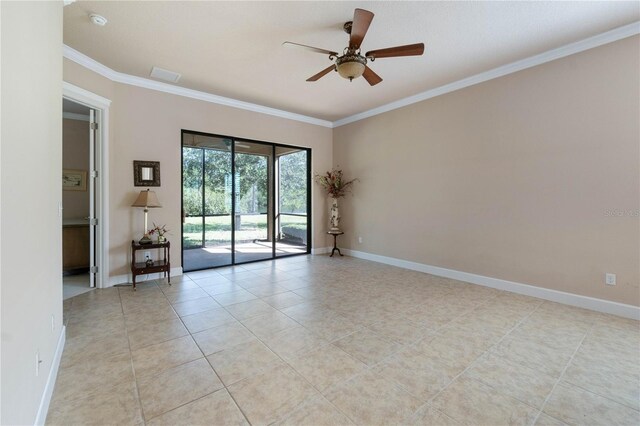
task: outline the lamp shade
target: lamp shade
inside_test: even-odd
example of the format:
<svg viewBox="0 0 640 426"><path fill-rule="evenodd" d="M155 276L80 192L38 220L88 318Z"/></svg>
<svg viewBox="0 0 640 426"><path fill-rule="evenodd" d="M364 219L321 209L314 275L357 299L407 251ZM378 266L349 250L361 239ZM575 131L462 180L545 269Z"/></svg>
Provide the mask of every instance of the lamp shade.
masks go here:
<svg viewBox="0 0 640 426"><path fill-rule="evenodd" d="M140 192L140 193L135 201L132 205L132 207L138 207L151 208L162 207L159 201L155 192L148 189Z"/></svg>

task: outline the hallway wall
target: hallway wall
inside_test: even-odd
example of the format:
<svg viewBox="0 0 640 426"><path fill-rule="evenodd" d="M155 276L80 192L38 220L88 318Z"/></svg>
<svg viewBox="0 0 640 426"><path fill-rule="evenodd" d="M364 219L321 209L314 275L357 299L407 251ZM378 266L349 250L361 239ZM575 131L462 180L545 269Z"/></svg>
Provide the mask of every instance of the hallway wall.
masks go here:
<svg viewBox="0 0 640 426"><path fill-rule="evenodd" d="M61 231L62 221L59 209L62 199L61 165L62 161L62 2L2 2L0 6L1 55L1 128L0 173L2 185L0 194L1 370L1 409L0 423L4 425L32 424L45 418L37 418L38 412L46 416L46 409L41 404L55 358L62 329ZM42 363L36 363L37 352ZM53 386L54 376L49 384Z"/></svg>

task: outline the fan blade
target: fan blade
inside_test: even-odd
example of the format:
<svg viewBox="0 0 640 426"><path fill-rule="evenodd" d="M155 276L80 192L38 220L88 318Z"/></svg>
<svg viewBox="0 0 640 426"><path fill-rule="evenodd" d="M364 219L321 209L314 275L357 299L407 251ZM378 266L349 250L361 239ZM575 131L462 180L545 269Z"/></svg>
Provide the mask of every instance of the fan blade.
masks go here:
<svg viewBox="0 0 640 426"><path fill-rule="evenodd" d="M306 80L312 82L312 81L316 81L331 71L335 69L335 65L332 65L314 75Z"/></svg>
<svg viewBox="0 0 640 426"><path fill-rule="evenodd" d="M372 20L374 16L372 12L362 9L355 9L354 16L352 23L349 46L352 49L358 49L364 39Z"/></svg>
<svg viewBox="0 0 640 426"><path fill-rule="evenodd" d="M319 53L325 54L333 56L338 56L338 53L336 52L331 51L323 49L296 43L286 41L281 45L285 46L289 46L288 45L300 47L314 52Z"/></svg>
<svg viewBox="0 0 640 426"><path fill-rule="evenodd" d="M368 67L366 65L363 74L363 76L370 85L373 86L381 82L383 79Z"/></svg>
<svg viewBox="0 0 640 426"><path fill-rule="evenodd" d="M424 43L415 44L400 46L370 51L364 55L368 58L374 58L374 59L391 57L412 56L418 56L424 54Z"/></svg>

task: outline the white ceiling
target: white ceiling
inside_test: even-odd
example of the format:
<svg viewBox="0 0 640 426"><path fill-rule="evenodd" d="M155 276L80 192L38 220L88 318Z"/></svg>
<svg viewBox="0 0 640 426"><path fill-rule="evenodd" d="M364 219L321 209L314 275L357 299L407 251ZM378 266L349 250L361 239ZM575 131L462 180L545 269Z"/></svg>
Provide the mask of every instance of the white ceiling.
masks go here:
<svg viewBox="0 0 640 426"><path fill-rule="evenodd" d="M640 2L360 2L157 2L153 1L105 2L80 1L64 8L64 43L116 71L147 78L153 65L180 73L179 86L318 118L333 121L580 40L640 20ZM313 84L304 80L331 64L327 56L281 45L283 41L290 41L341 52L349 38L342 30L343 22L351 20L356 7L373 11L375 16L362 46L363 51L421 42L425 43L425 54L420 57L379 59L369 66L385 80L372 88L361 78L350 82L332 72ZM89 12L101 14L110 20L105 27L94 26L88 19Z"/></svg>

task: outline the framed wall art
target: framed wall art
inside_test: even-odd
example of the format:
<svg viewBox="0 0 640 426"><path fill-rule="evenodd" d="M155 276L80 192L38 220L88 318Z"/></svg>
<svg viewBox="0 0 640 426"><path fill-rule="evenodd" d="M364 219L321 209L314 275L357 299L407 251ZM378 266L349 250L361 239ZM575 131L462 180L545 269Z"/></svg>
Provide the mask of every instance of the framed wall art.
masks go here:
<svg viewBox="0 0 640 426"><path fill-rule="evenodd" d="M62 180L62 184L63 190L68 191L87 191L87 171L83 170L63 169Z"/></svg>
<svg viewBox="0 0 640 426"><path fill-rule="evenodd" d="M133 160L134 186L160 186L160 162L152 161L141 161Z"/></svg>

